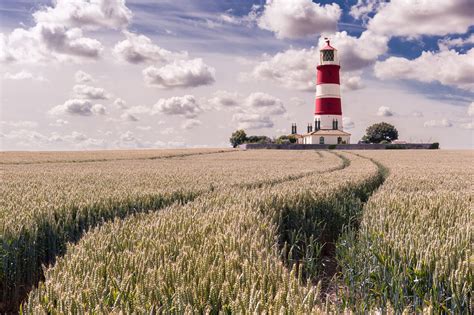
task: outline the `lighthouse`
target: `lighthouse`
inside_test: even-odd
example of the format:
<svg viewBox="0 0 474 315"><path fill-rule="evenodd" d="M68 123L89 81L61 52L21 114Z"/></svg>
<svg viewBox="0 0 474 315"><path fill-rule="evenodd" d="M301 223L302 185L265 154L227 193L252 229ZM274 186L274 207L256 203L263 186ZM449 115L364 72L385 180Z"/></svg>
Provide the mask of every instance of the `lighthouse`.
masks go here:
<svg viewBox="0 0 474 315"><path fill-rule="evenodd" d="M343 131L342 106L340 88L340 64L337 49L331 46L329 39L325 38L325 46L320 49L319 60L317 67L316 92L313 123L308 125L306 134L297 135L298 142L304 144L346 144L350 143L350 134ZM291 133L296 134L296 124L293 124Z"/></svg>

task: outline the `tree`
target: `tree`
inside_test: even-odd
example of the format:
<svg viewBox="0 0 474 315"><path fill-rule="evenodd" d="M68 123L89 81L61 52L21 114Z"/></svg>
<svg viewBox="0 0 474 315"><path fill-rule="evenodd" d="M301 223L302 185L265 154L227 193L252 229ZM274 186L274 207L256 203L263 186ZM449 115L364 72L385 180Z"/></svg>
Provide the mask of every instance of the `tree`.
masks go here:
<svg viewBox="0 0 474 315"><path fill-rule="evenodd" d="M297 141L296 137L293 135L283 135L281 136L274 141L278 144L291 143L296 143Z"/></svg>
<svg viewBox="0 0 474 315"><path fill-rule="evenodd" d="M230 140L231 145L235 148L239 145L244 143L247 139L247 136L244 130L241 129L234 132L231 137Z"/></svg>
<svg viewBox="0 0 474 315"><path fill-rule="evenodd" d="M398 132L396 128L392 125L384 122L380 122L371 126L366 129L366 135L362 139L362 141L370 143L379 143L385 141L391 142L394 140L398 139Z"/></svg>

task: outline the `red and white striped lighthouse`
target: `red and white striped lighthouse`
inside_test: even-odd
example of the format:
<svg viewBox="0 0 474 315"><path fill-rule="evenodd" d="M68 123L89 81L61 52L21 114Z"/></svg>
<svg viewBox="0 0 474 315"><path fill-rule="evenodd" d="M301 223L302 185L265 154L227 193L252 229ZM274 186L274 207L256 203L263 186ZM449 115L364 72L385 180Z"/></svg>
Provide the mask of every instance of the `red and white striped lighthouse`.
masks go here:
<svg viewBox="0 0 474 315"><path fill-rule="evenodd" d="M342 111L340 89L340 75L339 77L340 65L337 50L330 45L330 41L326 38L325 40L326 44L320 51L320 62L317 68L317 77L316 94L314 124L315 122L315 130L342 130Z"/></svg>

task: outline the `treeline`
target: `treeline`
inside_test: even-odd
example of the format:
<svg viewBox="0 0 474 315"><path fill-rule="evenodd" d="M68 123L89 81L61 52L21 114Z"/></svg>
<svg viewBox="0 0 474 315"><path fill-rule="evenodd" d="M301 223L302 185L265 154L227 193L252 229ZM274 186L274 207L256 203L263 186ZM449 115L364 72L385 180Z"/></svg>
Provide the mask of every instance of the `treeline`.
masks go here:
<svg viewBox="0 0 474 315"><path fill-rule="evenodd" d="M274 143L278 144L289 143L296 143L297 139L294 135L283 135L276 138L272 138L265 136L248 136L244 130L240 129L232 133L230 140L231 145L235 148L241 144L248 143Z"/></svg>

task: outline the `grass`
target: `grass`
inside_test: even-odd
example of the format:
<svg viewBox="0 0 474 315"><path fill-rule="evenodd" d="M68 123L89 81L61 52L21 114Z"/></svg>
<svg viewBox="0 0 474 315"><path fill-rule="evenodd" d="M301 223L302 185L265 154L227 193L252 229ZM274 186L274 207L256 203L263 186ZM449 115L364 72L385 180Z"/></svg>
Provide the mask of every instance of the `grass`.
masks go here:
<svg viewBox="0 0 474 315"><path fill-rule="evenodd" d="M105 161L85 161L83 156L78 158L22 156L20 162L1 165L3 180L0 187L5 198L0 201L1 310L17 311L20 299L36 284L21 309L22 313L339 313L469 313L473 310L472 240L473 218L472 195L473 157L470 151L409 150L353 151L349 153L264 150L260 151L188 154L181 152L165 158L154 158L148 155L106 157Z"/></svg>
<svg viewBox="0 0 474 315"><path fill-rule="evenodd" d="M53 263L56 257L65 253L67 243L79 240L88 229L115 218L124 218L133 213L153 211L174 203L183 204L219 187L235 187L271 184L292 176L300 177L305 175L343 167L343 162L336 156L326 153L321 157L311 152L297 155L286 152L260 154L262 153L236 152L186 156L179 152L174 158L156 159L117 160L114 155L110 161L74 163L46 163L3 166L2 195L6 197L0 202L0 213L2 217L0 224L0 310L14 310L30 289L42 276L41 265ZM265 171L266 176L262 178L254 169ZM304 163L313 160L320 163ZM268 160L276 157L272 164Z"/></svg>
<svg viewBox="0 0 474 315"><path fill-rule="evenodd" d="M76 245L70 247L65 256L59 259L54 267L46 271L46 281L32 292L23 310L30 313L109 312L141 313L158 312L257 312L275 312L308 313L319 310L319 287L313 283L308 272L320 269L319 250L323 245L317 231L326 232L325 219L336 216L335 212L347 217L354 204L360 205L355 194L349 193L351 187L370 185L378 179L378 168L368 160L353 156L347 156L351 163L345 169L305 177L257 189L223 190L203 196L183 206L175 205L159 212L137 215L125 220L116 220L90 232ZM291 224L298 222L301 214L317 218L319 222L304 229ZM332 203L343 196L344 202ZM313 236L303 240L306 232ZM291 249L283 253L281 248Z"/></svg>

